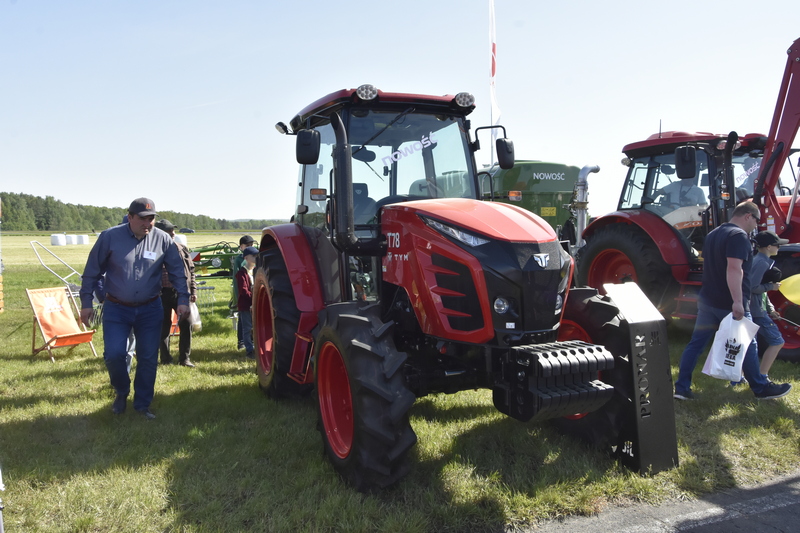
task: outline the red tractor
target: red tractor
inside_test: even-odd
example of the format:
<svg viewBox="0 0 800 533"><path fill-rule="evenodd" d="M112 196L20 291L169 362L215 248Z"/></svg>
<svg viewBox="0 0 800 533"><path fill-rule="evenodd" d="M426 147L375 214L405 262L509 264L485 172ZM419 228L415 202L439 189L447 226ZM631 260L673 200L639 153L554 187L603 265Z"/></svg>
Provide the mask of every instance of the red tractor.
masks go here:
<svg viewBox="0 0 800 533"><path fill-rule="evenodd" d="M408 453L417 440L408 416L416 397L479 388L491 389L497 409L522 421L559 418L558 425L612 451L634 470L656 472L678 464L664 320L656 313L645 320L634 295L612 299L588 288L569 290L574 263L546 221L518 207L485 200L474 158L479 142L471 139L468 115L475 108L471 94L436 96L382 92L369 85L330 94L303 109L289 124L276 125L282 133L296 135L296 154L301 170L296 212L292 223L264 229L255 273L253 315L259 387L272 398L303 396L316 387L320 429L326 454L342 477L362 492L385 487L399 480L410 468ZM495 141L500 164L504 169L513 166L513 144L504 138ZM641 295L645 308L653 306Z"/></svg>
<svg viewBox="0 0 800 533"><path fill-rule="evenodd" d="M800 123L800 42L798 38L789 50L787 63L769 135L751 134L739 137L734 131L727 135L704 133L668 132L653 135L646 140L625 146L623 163L629 168L616 211L593 220L581 234L587 243L577 253L578 283L598 287L608 283L635 281L665 316L694 320L702 270L702 246L707 233L727 221L736 204L748 198L762 206L761 230L770 229L792 243L782 247L776 261L785 278L800 272L800 212L796 212L798 189L789 156L797 151L791 148ZM786 342L781 358L800 361L799 307L776 293L769 294L786 320L780 321ZM795 188L789 190L779 178L784 166L788 167Z"/></svg>

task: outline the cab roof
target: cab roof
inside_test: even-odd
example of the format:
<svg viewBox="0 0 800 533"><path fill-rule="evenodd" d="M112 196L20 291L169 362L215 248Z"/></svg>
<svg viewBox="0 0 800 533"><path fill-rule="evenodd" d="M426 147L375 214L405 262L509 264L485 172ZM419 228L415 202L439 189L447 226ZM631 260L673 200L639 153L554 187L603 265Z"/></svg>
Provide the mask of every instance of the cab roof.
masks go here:
<svg viewBox="0 0 800 533"><path fill-rule="evenodd" d="M445 95L439 96L407 93L385 92L377 89L377 96L370 100L363 100L357 94L357 89L343 89L324 96L302 109L291 121L292 129L296 131L304 126L308 118L314 115L328 115L338 109L348 105L355 107L362 106L368 108L376 108L384 105L395 106L403 106L414 105L419 111L429 110L433 112L441 112L454 113L466 116L474 110L476 106L460 107L455 103L456 95Z"/></svg>
<svg viewBox="0 0 800 533"><path fill-rule="evenodd" d="M728 134L716 134L708 132L667 131L651 135L645 140L631 143L623 147L623 152L630 157L635 157L658 153L665 153L672 152L677 146L696 143L715 145L727 139ZM745 149L763 149L766 138L763 134L750 133L738 139Z"/></svg>

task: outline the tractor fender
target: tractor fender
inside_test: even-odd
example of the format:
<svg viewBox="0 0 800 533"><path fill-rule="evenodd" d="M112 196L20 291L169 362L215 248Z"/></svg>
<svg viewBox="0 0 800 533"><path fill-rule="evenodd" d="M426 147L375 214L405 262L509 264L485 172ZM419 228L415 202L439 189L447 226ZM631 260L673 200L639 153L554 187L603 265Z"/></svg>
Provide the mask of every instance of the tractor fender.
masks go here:
<svg viewBox="0 0 800 533"><path fill-rule="evenodd" d="M659 216L644 210L632 210L630 211L616 211L594 219L585 229L582 236L584 240L588 239L601 228L615 224L627 224L636 226L646 233L651 240L656 244L664 262L671 267L674 277L678 280L685 279L688 274L689 255L686 242L676 230Z"/></svg>
<svg viewBox="0 0 800 533"><path fill-rule="evenodd" d="M311 313L315 315L324 308L323 291L317 267L317 262L307 238L301 227L297 224L291 223L281 225L271 226L263 229L259 249L262 251L273 245L277 245L286 264L297 307L301 313Z"/></svg>

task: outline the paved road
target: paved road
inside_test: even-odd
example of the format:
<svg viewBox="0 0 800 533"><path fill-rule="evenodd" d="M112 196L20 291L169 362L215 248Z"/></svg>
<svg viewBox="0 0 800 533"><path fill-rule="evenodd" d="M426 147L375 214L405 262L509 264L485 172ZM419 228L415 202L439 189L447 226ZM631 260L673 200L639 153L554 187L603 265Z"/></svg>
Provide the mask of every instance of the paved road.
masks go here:
<svg viewBox="0 0 800 533"><path fill-rule="evenodd" d="M643 504L611 508L594 517L575 517L560 521L544 522L528 531L539 533L578 533L582 532L645 533L667 533L680 532L703 533L729 533L736 532L759 533L800 533L800 471L758 486L735 489L707 496L699 500L687 502L672 502L657 506Z"/></svg>

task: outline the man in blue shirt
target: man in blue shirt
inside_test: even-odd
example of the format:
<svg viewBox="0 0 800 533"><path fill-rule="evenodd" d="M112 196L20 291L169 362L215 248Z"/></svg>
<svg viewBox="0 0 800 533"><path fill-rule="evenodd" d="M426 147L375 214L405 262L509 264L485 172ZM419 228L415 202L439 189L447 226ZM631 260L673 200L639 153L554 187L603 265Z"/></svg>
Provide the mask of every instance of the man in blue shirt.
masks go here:
<svg viewBox="0 0 800 533"><path fill-rule="evenodd" d="M130 389L130 378L126 363L126 344L131 331L135 334L137 345L137 364L134 382L133 408L148 419L156 418L150 408L154 393L163 310L160 298L162 265L166 266L170 281L178 293L178 315L188 314L189 295L183 262L172 238L167 233L153 227L156 213L154 202L147 198L138 198L130 204L127 223L113 227L101 233L89 254L83 274L80 293L82 322L88 323L92 314L92 288L105 273L104 287L106 294L103 313L104 343L104 359L116 396L111 409L116 414L124 414Z"/></svg>
<svg viewBox="0 0 800 533"><path fill-rule="evenodd" d="M723 224L708 234L703 247L703 275L698 304L698 313L692 337L682 354L679 366L679 376L675 384L674 398L680 400L690 400L695 397L691 391L692 375L700 354L713 337L722 319L731 312L735 321L744 317L751 318L749 307L751 293L749 275L753 257L752 247L749 236L757 227L761 215L759 206L747 200L739 204L733 211L730 222ZM775 399L785 396L791 389L790 383L778 384L770 382L760 371L755 337L748 347L742 367L745 377L757 399Z"/></svg>

